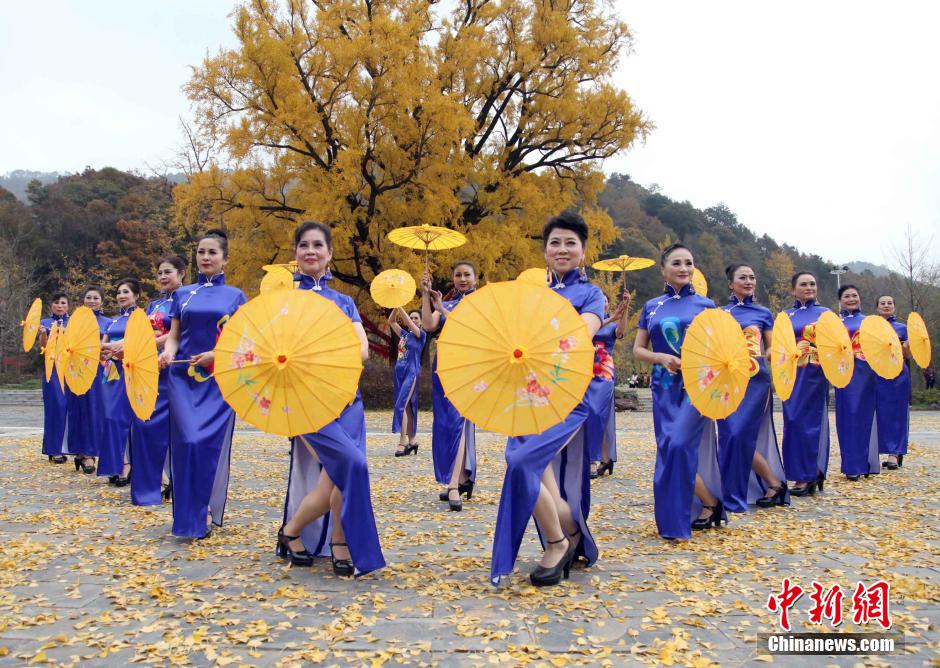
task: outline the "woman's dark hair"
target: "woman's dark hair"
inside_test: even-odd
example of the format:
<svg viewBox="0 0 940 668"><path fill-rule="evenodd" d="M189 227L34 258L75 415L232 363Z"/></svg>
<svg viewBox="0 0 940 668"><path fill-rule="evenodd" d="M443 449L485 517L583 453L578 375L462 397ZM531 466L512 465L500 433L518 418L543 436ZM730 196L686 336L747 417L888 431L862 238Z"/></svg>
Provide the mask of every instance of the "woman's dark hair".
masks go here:
<svg viewBox="0 0 940 668"><path fill-rule="evenodd" d="M728 282L733 281L734 277L736 273L740 268L745 267L753 269L750 264L742 263L737 263L729 265L725 268L725 272Z"/></svg>
<svg viewBox="0 0 940 668"><path fill-rule="evenodd" d="M813 277L818 282L816 275L812 272L808 271L800 271L794 274L793 274L790 280L791 288L795 288L798 280L801 276L805 275L809 275Z"/></svg>
<svg viewBox="0 0 940 668"><path fill-rule="evenodd" d="M838 290L838 298L840 299L845 292L850 289L854 289L860 296L860 292L855 284L846 284L840 286Z"/></svg>
<svg viewBox="0 0 940 668"><path fill-rule="evenodd" d="M678 242L670 245L663 250L661 254L661 258L660 262L661 266L664 266L667 259L674 251L682 249L688 250L690 254L692 254L691 250L683 244Z"/></svg>
<svg viewBox="0 0 940 668"><path fill-rule="evenodd" d="M477 270L475 265L471 262L466 260L462 260L456 262L451 265L451 271L454 272L458 266L466 266L470 267L475 276L477 274Z"/></svg>
<svg viewBox="0 0 940 668"><path fill-rule="evenodd" d="M558 229L565 229L573 232L578 236L581 241L583 246L587 243L589 231L586 223L581 215L573 211L565 211L558 215L551 218L545 225L542 232L543 247L547 245L548 238L553 230Z"/></svg>
<svg viewBox="0 0 940 668"><path fill-rule="evenodd" d="M86 287L82 294L84 299L89 292L97 292L100 298L104 298L105 294L103 290L100 286L95 284L91 284Z"/></svg>
<svg viewBox="0 0 940 668"><path fill-rule="evenodd" d="M294 232L294 246L299 245L301 239L309 230L319 230L323 235L328 249L332 250L332 234L331 230L328 226L318 222L312 221L304 221L298 225Z"/></svg>
<svg viewBox="0 0 940 668"><path fill-rule="evenodd" d="M115 295L121 286L125 285L129 288L136 298L139 298L141 293L141 287L139 282L136 278L130 277L122 279L116 283L115 290Z"/></svg>
<svg viewBox="0 0 940 668"><path fill-rule="evenodd" d="M228 257L228 238L226 233L221 229L215 228L206 231L203 235L201 235L197 243L207 239L212 239L216 240L223 254L223 257Z"/></svg>
<svg viewBox="0 0 940 668"><path fill-rule="evenodd" d="M878 296L875 300L875 304L876 308L877 306L881 300L882 299L886 297L890 298L895 306L896 308L896 299L890 294L883 294Z"/></svg>
<svg viewBox="0 0 940 668"><path fill-rule="evenodd" d="M180 274L185 274L186 270L186 262L180 256L174 255L169 255L161 258L156 264L157 270L163 263L169 264L175 268Z"/></svg>
<svg viewBox="0 0 940 668"><path fill-rule="evenodd" d="M56 291L58 292L53 293L51 298L51 302L54 302L64 298L68 301L69 300L68 296L65 292L61 291Z"/></svg>

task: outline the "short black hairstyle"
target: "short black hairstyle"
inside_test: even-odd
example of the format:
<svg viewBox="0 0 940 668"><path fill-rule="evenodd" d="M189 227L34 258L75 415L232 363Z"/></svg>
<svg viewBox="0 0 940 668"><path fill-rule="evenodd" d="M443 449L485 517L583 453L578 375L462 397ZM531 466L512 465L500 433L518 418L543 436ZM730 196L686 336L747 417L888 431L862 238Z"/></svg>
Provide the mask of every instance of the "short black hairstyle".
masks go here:
<svg viewBox="0 0 940 668"><path fill-rule="evenodd" d="M668 246L662 251L661 256L660 265L664 266L667 259L670 254L677 250L684 249L688 251L692 255L691 249L681 243L677 242Z"/></svg>
<svg viewBox="0 0 940 668"><path fill-rule="evenodd" d="M95 284L89 284L84 290L82 294L84 299L89 292L97 292L100 298L104 298L105 294L103 290L99 285Z"/></svg>
<svg viewBox="0 0 940 668"><path fill-rule="evenodd" d="M298 225L294 232L294 247L298 246L304 234L311 230L318 230L322 232L328 249L332 250L332 233L330 227L322 223L314 221L304 221Z"/></svg>
<svg viewBox="0 0 940 668"><path fill-rule="evenodd" d="M51 297L51 302L54 302L64 298L68 301L69 299L67 294L63 291L58 291L53 293Z"/></svg>
<svg viewBox="0 0 940 668"><path fill-rule="evenodd" d="M139 297L141 293L141 287L139 281L135 278L129 276L118 281L115 286L115 295L120 287L124 285L128 286L135 297Z"/></svg>
<svg viewBox="0 0 940 668"><path fill-rule="evenodd" d="M586 246L589 233L588 227L582 216L576 212L568 210L561 213L551 218L545 225L542 232L543 247L546 246L550 235L555 229L563 229L574 232L582 242L582 246Z"/></svg>
<svg viewBox="0 0 940 668"><path fill-rule="evenodd" d="M219 245L224 257L228 258L228 237L224 230L217 228L209 229L203 234L200 237L197 244L203 240L208 239L215 239Z"/></svg>
<svg viewBox="0 0 940 668"><path fill-rule="evenodd" d="M856 290L860 297L861 293L856 285L852 284L846 284L839 287L837 295L839 300L847 290L852 289Z"/></svg>
<svg viewBox="0 0 940 668"><path fill-rule="evenodd" d="M728 281L732 281L736 272L743 267L747 267L753 269L752 265L745 263L735 263L728 265L725 269L725 274L728 280Z"/></svg>
<svg viewBox="0 0 940 668"><path fill-rule="evenodd" d="M791 288L795 288L798 280L801 276L806 275L812 276L818 283L818 279L814 273L810 271L798 271L792 275L790 280Z"/></svg>

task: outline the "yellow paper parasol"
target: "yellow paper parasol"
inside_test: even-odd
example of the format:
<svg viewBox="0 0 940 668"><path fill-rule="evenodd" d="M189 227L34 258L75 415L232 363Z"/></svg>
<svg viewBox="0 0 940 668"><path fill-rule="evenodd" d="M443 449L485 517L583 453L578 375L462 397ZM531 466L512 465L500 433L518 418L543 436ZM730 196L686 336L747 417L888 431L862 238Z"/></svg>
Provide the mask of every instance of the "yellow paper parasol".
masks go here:
<svg viewBox="0 0 940 668"><path fill-rule="evenodd" d="M851 341L844 325L838 317L830 311L826 311L819 318L815 327L815 344L818 352L819 362L826 377L832 385L838 388L843 388L848 385L854 372L854 357Z"/></svg>
<svg viewBox="0 0 940 668"><path fill-rule="evenodd" d="M286 269L291 272L291 275L297 271L297 260L292 260L286 263L281 263L264 265L262 268L265 272L270 272L280 268L282 269Z"/></svg>
<svg viewBox="0 0 940 668"><path fill-rule="evenodd" d="M153 326L143 310L138 308L133 311L128 319L123 343L124 349L122 362L124 371L125 387L130 406L138 418L145 421L150 419L154 411L158 392L159 377L158 354Z"/></svg>
<svg viewBox="0 0 940 668"><path fill-rule="evenodd" d="M774 388L781 401L785 401L790 398L795 383L797 370L797 363L801 355L797 347L792 322L787 313L782 310L776 317L772 333L771 356L771 372Z"/></svg>
<svg viewBox="0 0 940 668"><path fill-rule="evenodd" d="M254 298L240 308L226 325L215 347L215 378L223 397L241 418L266 432L290 437L315 432L338 417L355 398L362 367L360 343L351 321L334 303L309 291L292 290L268 293Z"/></svg>
<svg viewBox="0 0 940 668"><path fill-rule="evenodd" d="M931 360L931 341L924 321L918 312L910 312L907 322L909 347L911 354L915 361L921 368L925 368L929 367Z"/></svg>
<svg viewBox="0 0 940 668"><path fill-rule="evenodd" d="M883 378L890 379L896 378L901 372L903 368L903 350L898 336L891 324L884 318L880 316L867 316L863 320L859 330L859 344L866 361L874 372Z"/></svg>
<svg viewBox="0 0 940 668"><path fill-rule="evenodd" d="M36 298L32 303L21 325L23 327L22 340L24 352L29 352L32 348L36 340L40 324L42 308L42 303L40 298Z"/></svg>
<svg viewBox="0 0 940 668"><path fill-rule="evenodd" d="M414 278L406 272L398 269L391 269L382 272L375 276L370 286L370 293L376 304L385 308L396 308L406 305L415 297L416 285Z"/></svg>
<svg viewBox="0 0 940 668"><path fill-rule="evenodd" d="M82 306L77 308L70 318L62 338L62 353L60 362L63 369L66 383L74 395L83 395L89 390L96 377L101 352L101 337L97 319L90 308Z"/></svg>
<svg viewBox="0 0 940 668"><path fill-rule="evenodd" d="M387 235L388 240L400 246L415 249L423 249L425 253L425 269L429 271L429 258L428 251L435 250L446 250L456 248L466 243L467 238L459 232L442 227L425 224L421 225L399 228L391 231Z"/></svg>
<svg viewBox="0 0 940 668"><path fill-rule="evenodd" d="M280 265L267 265L266 274L262 279L260 283L260 292L265 293L277 290L294 288L294 274L286 266Z"/></svg>
<svg viewBox="0 0 940 668"><path fill-rule="evenodd" d="M516 280L489 284L464 298L448 318L439 339L437 372L446 396L462 415L484 429L511 436L539 433L563 421L580 402L593 375L594 348L587 326L568 301L553 291Z"/></svg>
<svg viewBox="0 0 940 668"><path fill-rule="evenodd" d="M56 354L57 342L59 334L59 326L54 321L47 337L45 345L43 349L45 377L47 383L51 381L52 374L56 359Z"/></svg>
<svg viewBox="0 0 940 668"><path fill-rule="evenodd" d="M681 348L681 368L684 385L691 402L703 416L713 419L724 419L737 409L745 394L750 377L751 358L743 332L734 317L721 309L707 309L697 315L686 331Z"/></svg>
<svg viewBox="0 0 940 668"><path fill-rule="evenodd" d="M539 287L548 287L548 272L546 268L530 268L523 271L517 276L516 280Z"/></svg>
<svg viewBox="0 0 940 668"><path fill-rule="evenodd" d="M623 285L626 289L626 272L644 269L652 266L656 263L653 259L623 255L617 257L601 260L592 264L592 268L596 270L607 271L618 271L623 272Z"/></svg>
<svg viewBox="0 0 940 668"><path fill-rule="evenodd" d="M703 273L698 268L694 268L691 281L695 293L703 297L707 297L708 289L707 281Z"/></svg>

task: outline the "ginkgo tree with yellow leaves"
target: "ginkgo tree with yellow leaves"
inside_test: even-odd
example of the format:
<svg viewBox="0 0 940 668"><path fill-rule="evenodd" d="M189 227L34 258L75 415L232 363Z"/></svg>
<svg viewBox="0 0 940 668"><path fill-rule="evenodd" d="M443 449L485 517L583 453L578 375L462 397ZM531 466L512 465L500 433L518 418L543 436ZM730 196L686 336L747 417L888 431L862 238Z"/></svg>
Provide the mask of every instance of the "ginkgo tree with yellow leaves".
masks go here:
<svg viewBox="0 0 940 668"><path fill-rule="evenodd" d="M292 259L291 230L303 218L328 222L334 228L334 274L339 288L358 297L377 273L394 266L419 274L424 259L387 241L384 235L396 227L426 223L454 228L470 237L467 246L433 256L438 277L446 276L451 262L459 258L473 260L487 280L511 279L522 269L543 264L539 235L546 218L572 206L579 207L593 231L589 259L618 235L608 215L597 207L596 196L604 185L601 162L643 138L652 125L610 78L632 41L627 26L614 15L611 3L598 0L473 0L439 3L426 0L250 0L232 13L238 47L205 58L184 88L197 112L193 148L213 146L175 192L176 221L186 235L221 225L231 239L230 280L251 291L258 283L261 265Z"/></svg>

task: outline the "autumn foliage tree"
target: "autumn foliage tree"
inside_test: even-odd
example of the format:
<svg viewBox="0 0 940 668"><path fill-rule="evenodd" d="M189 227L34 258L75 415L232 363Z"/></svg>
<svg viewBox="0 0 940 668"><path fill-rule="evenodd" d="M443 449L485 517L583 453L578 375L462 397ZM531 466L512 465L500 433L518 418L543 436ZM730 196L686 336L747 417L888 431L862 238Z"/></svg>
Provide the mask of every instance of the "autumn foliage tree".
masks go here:
<svg viewBox="0 0 940 668"><path fill-rule="evenodd" d="M594 255L618 235L608 215L597 206L597 195L604 185L600 161L629 147L651 127L626 94L609 83L621 55L630 48L630 33L606 2L591 0L465 0L446 12L429 0L250 0L233 12L238 47L204 59L184 89L196 107L199 144L219 147L175 191L176 221L186 235L209 226L224 226L231 238L231 279L249 291L258 284L261 265L293 257L289 233L299 219L319 219L334 225L334 276L354 295L367 288L376 273L395 266L419 273L423 258L389 243L384 235L395 227L425 223L448 226L468 234L469 245L434 257L439 278L446 276L449 263L459 258L474 260L487 280L508 279L523 269L543 264L538 237L545 219L571 206L580 207L592 230Z"/></svg>

